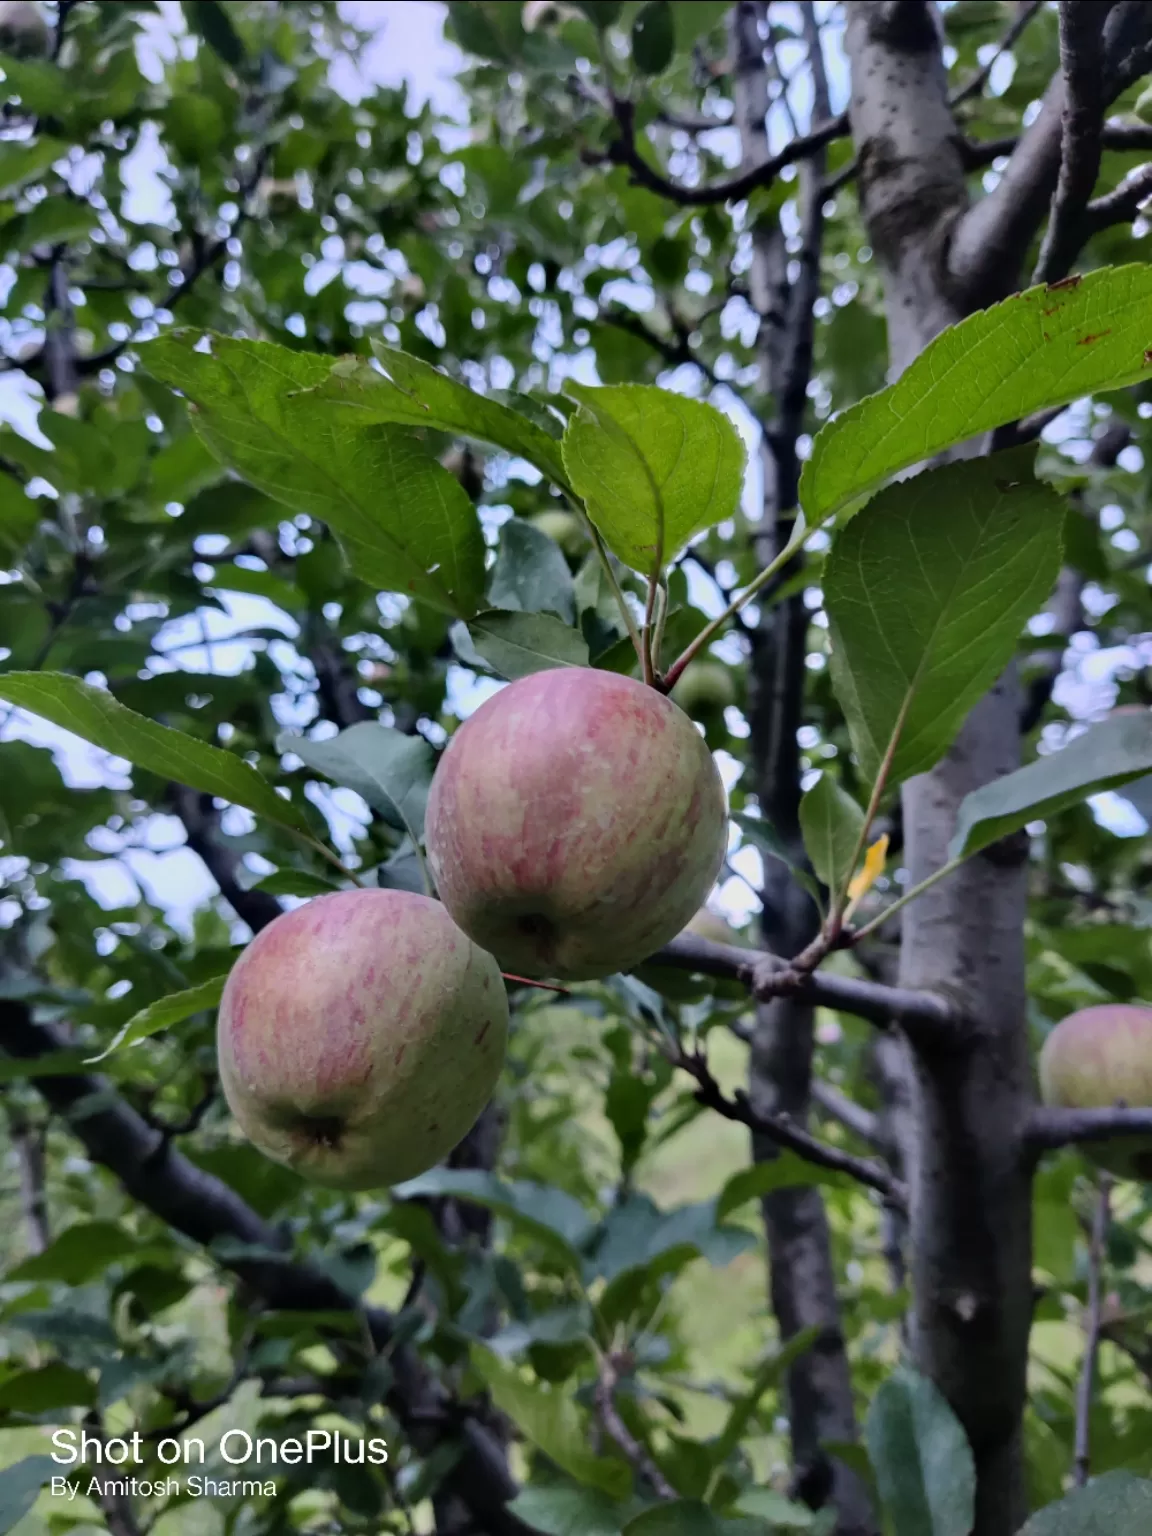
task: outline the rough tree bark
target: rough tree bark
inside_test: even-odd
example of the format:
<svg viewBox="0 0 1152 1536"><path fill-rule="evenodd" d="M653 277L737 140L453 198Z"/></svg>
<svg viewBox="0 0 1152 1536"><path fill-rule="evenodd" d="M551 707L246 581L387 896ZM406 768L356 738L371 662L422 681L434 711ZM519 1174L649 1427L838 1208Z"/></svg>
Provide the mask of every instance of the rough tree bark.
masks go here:
<svg viewBox="0 0 1152 1536"><path fill-rule="evenodd" d="M818 1340L788 1373L789 1418L797 1495L814 1507L835 1506L840 1536L868 1536L876 1529L867 1492L851 1470L825 1453L825 1443L857 1439L851 1379L841 1326L826 1211L818 1188L776 1190L761 1202L769 1255L771 1304L783 1339L815 1327ZM751 301L760 318L759 354L762 386L773 394L773 416L763 427L760 452L764 512L754 540L759 565L768 565L790 536L798 488L797 438L803 430L812 352L813 304L819 293L824 157L820 151L801 165L803 243L799 275L790 283L784 236L775 219L755 227L749 283ZM752 774L760 806L784 841L804 857L799 825L800 769L797 733L801 725L809 617L802 593L776 606L764 605L760 624L753 636L749 683ZM749 1071L749 1098L756 1112L786 1112L802 1125L808 1117L815 1013L811 1003L784 997L758 1007ZM732 12L736 111L745 168L767 160L768 79L765 64L767 5L743 0ZM810 900L778 861L765 861L761 934L767 947L785 956L797 953L814 937L818 919ZM829 117L819 37L810 5L802 8L816 91L814 120ZM779 1154L778 1145L754 1136L753 1155L759 1161Z"/></svg>
<svg viewBox="0 0 1152 1536"><path fill-rule="evenodd" d="M1032 1098L1026 1030L1023 930L1027 890L1027 842L1018 840L977 857L906 910L901 947L900 984L936 992L954 1000L973 1021L971 1049L913 1053L914 1154L906 1171L911 1185L912 1346L917 1365L936 1382L957 1412L973 1445L978 1477L976 1536L1011 1536L1026 1511L1021 1438L1031 1301L1031 1181L1021 1159L1019 1138ZM846 44L852 75L851 119L858 152L861 208L885 277L891 363L901 371L940 330L962 317L965 303L947 267L948 244L968 206L965 177L948 96L935 8L926 3L864 4L848 5ZM942 865L959 803L968 792L1019 765L1019 691L1012 670L974 710L952 750L936 769L909 782L903 789L905 860L912 883ZM1058 168L1058 155L1045 166L1048 181Z"/></svg>

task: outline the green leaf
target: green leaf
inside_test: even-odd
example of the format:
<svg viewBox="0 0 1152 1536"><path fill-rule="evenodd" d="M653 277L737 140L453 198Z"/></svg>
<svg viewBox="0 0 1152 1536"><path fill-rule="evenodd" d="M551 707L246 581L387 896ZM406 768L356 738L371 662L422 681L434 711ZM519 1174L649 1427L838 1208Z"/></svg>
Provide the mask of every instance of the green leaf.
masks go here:
<svg viewBox="0 0 1152 1536"><path fill-rule="evenodd" d="M817 876L830 891L837 891L851 875L853 861L864 830L864 813L857 801L825 770L802 798L799 813L805 849Z"/></svg>
<svg viewBox="0 0 1152 1536"><path fill-rule="evenodd" d="M631 1488L631 1471L625 1463L614 1458L598 1456L587 1449L590 1439L589 1431L567 1389L551 1389L526 1381L516 1366L508 1364L482 1345L472 1344L470 1362L487 1385L495 1405L513 1421L527 1440L570 1476L615 1498L626 1498Z"/></svg>
<svg viewBox="0 0 1152 1536"><path fill-rule="evenodd" d="M90 1065L102 1061L113 1053L197 1014L217 1007L221 998L226 978L218 975L194 987L176 992L154 1002L136 1013L123 1025L103 1052L89 1059Z"/></svg>
<svg viewBox="0 0 1152 1536"><path fill-rule="evenodd" d="M730 9L730 0L673 0L671 7L675 29L675 42L677 51L683 53L688 51L696 40L721 22Z"/></svg>
<svg viewBox="0 0 1152 1536"><path fill-rule="evenodd" d="M823 584L832 644L832 677L864 778L874 782L892 738L900 736L887 774L889 787L930 768L944 754L974 704L993 684L1011 658L1027 620L1042 606L1059 572L1063 505L1050 488L1031 477L1031 447L983 458L948 464L885 488L839 532L825 566Z"/></svg>
<svg viewBox="0 0 1152 1536"><path fill-rule="evenodd" d="M523 1226L549 1245L569 1266L579 1267L578 1251L587 1241L593 1229L592 1220L575 1198L561 1190L525 1181L505 1181L485 1171L437 1167L392 1189L393 1199L454 1197L475 1203Z"/></svg>
<svg viewBox="0 0 1152 1536"><path fill-rule="evenodd" d="M67 74L55 64L42 59L17 59L5 55L0 57L0 62L8 89L6 95L16 94L27 111L38 116L54 116L67 103L72 87Z"/></svg>
<svg viewBox="0 0 1152 1536"><path fill-rule="evenodd" d="M0 143L0 196L10 197L30 182L41 179L53 163L67 153L69 146L64 142L45 136L31 140Z"/></svg>
<svg viewBox="0 0 1152 1536"><path fill-rule="evenodd" d="M164 114L164 128L167 139L185 159L204 166L210 165L227 131L225 118L220 106L211 97L182 94L172 97Z"/></svg>
<svg viewBox="0 0 1152 1536"><path fill-rule="evenodd" d="M632 55L634 64L645 75L658 75L670 64L674 55L676 40L672 5L666 0L648 0L637 16L632 29Z"/></svg>
<svg viewBox="0 0 1152 1536"><path fill-rule="evenodd" d="M331 360L266 343L211 336L212 353L195 350L203 333L176 330L141 347L146 366L156 378L185 394L196 407L193 418L197 431L220 459L267 496L328 523L346 547L352 572L364 582L421 599L444 612L468 618L478 610L483 595L485 546L475 510L456 478L440 465L420 437L398 428L357 426L318 406L307 390L327 377Z"/></svg>
<svg viewBox="0 0 1152 1536"><path fill-rule="evenodd" d="M74 1075L83 1071L88 1059L82 1050L53 1051L47 1055L31 1058L0 1058L0 1084L27 1078Z"/></svg>
<svg viewBox="0 0 1152 1536"><path fill-rule="evenodd" d="M7 1281L54 1280L73 1286L83 1285L101 1272L108 1264L134 1254L140 1246L138 1239L118 1225L104 1220L75 1224L63 1230L44 1251L25 1260L5 1276Z"/></svg>
<svg viewBox="0 0 1152 1536"><path fill-rule="evenodd" d="M780 1189L816 1186L849 1189L854 1185L846 1175L811 1164L790 1151L783 1151L776 1157L739 1170L727 1180L718 1198L716 1217L718 1222L724 1221L742 1205Z"/></svg>
<svg viewBox="0 0 1152 1536"><path fill-rule="evenodd" d="M940 334L891 386L845 410L818 433L801 476L800 500L811 527L902 469L996 426L1100 391L1116 389L1146 379L1152 366L1152 335L1147 318L1152 307L1152 267L1142 264L1098 270L1053 286L1037 286L971 316Z"/></svg>
<svg viewBox="0 0 1152 1536"><path fill-rule="evenodd" d="M614 25L619 21L623 8L621 0L575 0L575 8L583 13L598 29L604 29Z"/></svg>
<svg viewBox="0 0 1152 1536"><path fill-rule="evenodd" d="M311 872L289 868L280 868L256 882L251 888L276 896L312 897L330 893L344 888L337 882Z"/></svg>
<svg viewBox="0 0 1152 1536"><path fill-rule="evenodd" d="M489 396L480 395L424 361L375 341L372 350L384 372L360 358L345 358L331 365L328 376L307 391L310 401L332 408L361 424L391 424L443 431L491 444L528 461L556 485L568 485L558 441L530 419Z"/></svg>
<svg viewBox="0 0 1152 1536"><path fill-rule="evenodd" d="M26 252L36 245L66 243L84 238L98 223L98 216L88 204L63 195L45 198L30 209L6 221L0 229L0 250L11 252Z"/></svg>
<svg viewBox="0 0 1152 1536"><path fill-rule="evenodd" d="M521 518L512 517L501 528L497 558L490 580L488 598L493 608L531 613L551 612L569 626L576 621L574 581L563 552L553 539Z"/></svg>
<svg viewBox="0 0 1152 1536"><path fill-rule="evenodd" d="M484 612L467 624L467 632L475 653L501 677L512 680L540 671L554 668L587 666L589 661L588 646L581 633L550 614L512 612L493 609Z"/></svg>
<svg viewBox="0 0 1152 1536"><path fill-rule="evenodd" d="M1112 1471L1092 1481L1088 1486L1074 1491L1065 1498L1035 1514L1020 1532L1020 1536L1145 1536L1152 1527L1152 1483L1125 1471Z"/></svg>
<svg viewBox="0 0 1152 1536"><path fill-rule="evenodd" d="M182 0L182 8L189 30L201 36L219 57L232 68L237 69L245 63L245 49L224 5L215 0Z"/></svg>
<svg viewBox="0 0 1152 1536"><path fill-rule="evenodd" d="M486 58L508 63L512 58L507 42L487 14L485 6L472 0L450 0L447 7L456 41L462 49L481 58Z"/></svg>
<svg viewBox="0 0 1152 1536"><path fill-rule="evenodd" d="M751 1245L751 1236L744 1229L721 1224L717 1201L711 1199L663 1211L646 1195L636 1192L609 1212L602 1222L591 1265L592 1272L612 1284L643 1270L651 1279L676 1270L693 1258L701 1256L717 1267L724 1267ZM606 1296L601 1304L611 1306Z"/></svg>
<svg viewBox="0 0 1152 1536"><path fill-rule="evenodd" d="M820 1338L820 1327L813 1325L799 1331L758 1366L749 1390L733 1403L723 1429L709 1448L714 1467L722 1467L737 1449L744 1437L759 1403L765 1392L782 1378L791 1365L811 1349ZM750 1507L750 1494L767 1494L769 1490L753 1489L737 1506L744 1513L752 1514L765 1513ZM769 1499L777 1499L778 1495L768 1494Z"/></svg>
<svg viewBox="0 0 1152 1536"><path fill-rule="evenodd" d="M300 812L251 767L234 754L157 723L124 707L105 691L66 674L45 672L13 672L0 675L0 697L82 737L96 746L164 778L219 797L291 829L307 833L309 827Z"/></svg>
<svg viewBox="0 0 1152 1536"><path fill-rule="evenodd" d="M205 586L215 590L236 591L264 597L289 613L301 607L301 592L296 586L269 571L252 569L228 562L215 567L211 577L205 582Z"/></svg>
<svg viewBox="0 0 1152 1536"><path fill-rule="evenodd" d="M575 490L584 500L591 519L612 551L631 568L648 575L669 563L693 537L734 514L739 501L745 461L743 444L732 422L708 404L642 384L593 388L569 383L566 390L580 405L570 420L563 440L564 461Z"/></svg>
<svg viewBox="0 0 1152 1536"><path fill-rule="evenodd" d="M959 807L956 830L948 849L950 859L965 858L1032 821L1052 816L1090 796L1123 786L1152 771L1152 709L1134 715L1118 714L1094 726L1061 748L967 795Z"/></svg>
<svg viewBox="0 0 1152 1536"><path fill-rule="evenodd" d="M762 1487L751 1487L742 1493L733 1507L736 1511L768 1522L769 1528L773 1533L795 1531L814 1532L821 1517L815 1512L803 1505L797 1503L770 1489Z"/></svg>
<svg viewBox="0 0 1152 1536"><path fill-rule="evenodd" d="M26 1458L0 1472L0 1536L12 1529L32 1508L43 1487L59 1469L59 1465L46 1455L35 1455Z"/></svg>
<svg viewBox="0 0 1152 1536"><path fill-rule="evenodd" d="M38 502L25 494L22 484L10 474L0 474L0 552L6 557L17 555L28 543L37 525L41 514Z"/></svg>
<svg viewBox="0 0 1152 1536"><path fill-rule="evenodd" d="M60 1363L52 1363L35 1369L18 1370L0 1381L0 1412L16 1411L28 1415L47 1413L62 1408L75 1406L88 1407L95 1406L96 1390L92 1381L85 1373Z"/></svg>
<svg viewBox="0 0 1152 1536"><path fill-rule="evenodd" d="M765 1536L765 1525L758 1519L733 1518L721 1516L704 1503L694 1500L677 1500L649 1509L629 1522L624 1529L624 1536Z"/></svg>
<svg viewBox="0 0 1152 1536"><path fill-rule="evenodd" d="M551 1487L527 1487L507 1505L509 1512L534 1530L542 1532L547 1536L620 1536L626 1507L602 1493L585 1487L559 1485Z"/></svg>
<svg viewBox="0 0 1152 1536"><path fill-rule="evenodd" d="M947 1402L929 1379L902 1367L881 1385L868 1412L863 1432L886 1514L891 1522L893 1536L970 1536L975 1516L975 1466L965 1432Z"/></svg>
<svg viewBox="0 0 1152 1536"><path fill-rule="evenodd" d="M426 803L434 767L433 747L419 735L410 736L375 722L361 722L330 738L318 741L285 731L277 737L277 750L295 753L309 767L339 784L354 790L395 829L407 832L415 843L422 841Z"/></svg>

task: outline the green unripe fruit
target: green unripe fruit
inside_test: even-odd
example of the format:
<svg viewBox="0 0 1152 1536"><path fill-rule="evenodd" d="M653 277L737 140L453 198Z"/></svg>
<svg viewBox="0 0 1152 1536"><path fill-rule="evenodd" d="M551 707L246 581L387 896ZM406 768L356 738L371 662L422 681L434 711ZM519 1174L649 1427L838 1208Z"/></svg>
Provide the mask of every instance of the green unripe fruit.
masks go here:
<svg viewBox="0 0 1152 1536"><path fill-rule="evenodd" d="M574 513L558 510L553 510L537 514L528 519L531 525L552 539L571 560L583 555L589 547L588 537L579 517Z"/></svg>
<svg viewBox="0 0 1152 1536"><path fill-rule="evenodd" d="M725 708L735 705L737 699L735 683L728 669L720 663L712 661L693 661L685 670L672 690L671 697L685 712L694 717L721 714Z"/></svg>
<svg viewBox="0 0 1152 1536"><path fill-rule="evenodd" d="M1104 1004L1080 1010L1065 1018L1046 1039L1038 1060L1042 1101L1053 1108L1102 1109L1122 1105L1132 1108L1152 1108L1152 1008L1139 1005ZM1128 1136L1097 1143L1084 1143L1083 1152L1104 1168L1124 1178L1152 1180L1152 1139Z"/></svg>

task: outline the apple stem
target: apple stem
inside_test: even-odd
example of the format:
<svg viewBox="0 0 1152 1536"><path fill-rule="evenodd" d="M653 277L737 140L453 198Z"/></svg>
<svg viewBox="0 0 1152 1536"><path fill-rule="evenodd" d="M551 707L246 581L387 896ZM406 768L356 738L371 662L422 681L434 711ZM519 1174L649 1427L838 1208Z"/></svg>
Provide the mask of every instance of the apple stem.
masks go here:
<svg viewBox="0 0 1152 1536"><path fill-rule="evenodd" d="M725 610L702 630L670 667L664 677L665 691L670 691L686 667L696 656L724 627L767 583L795 554L803 539L795 535L767 566L731 602ZM805 537L817 529L808 529L803 533Z"/></svg>
<svg viewBox="0 0 1152 1536"><path fill-rule="evenodd" d="M642 667L644 662L644 649L638 628L611 563L611 559L600 535L582 503L577 499L570 497L574 509L588 534L622 616L627 631Z"/></svg>
<svg viewBox="0 0 1152 1536"><path fill-rule="evenodd" d="M550 991L564 995L570 995L569 989L559 986L531 979L510 973L501 972L502 978L509 982L538 989Z"/></svg>
<svg viewBox="0 0 1152 1536"><path fill-rule="evenodd" d="M349 869L331 849L319 839L314 838L307 834L297 834L302 836L304 842L318 853L341 874L357 887L363 887L363 882L355 872Z"/></svg>

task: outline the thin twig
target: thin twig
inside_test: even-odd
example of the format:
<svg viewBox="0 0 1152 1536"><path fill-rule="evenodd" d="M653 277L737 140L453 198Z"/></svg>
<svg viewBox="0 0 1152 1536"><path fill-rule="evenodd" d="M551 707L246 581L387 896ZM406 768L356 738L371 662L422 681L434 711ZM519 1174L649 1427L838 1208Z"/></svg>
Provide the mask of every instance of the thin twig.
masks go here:
<svg viewBox="0 0 1152 1536"><path fill-rule="evenodd" d="M1077 1391L1076 1402L1073 1479L1077 1487L1085 1486L1090 1476L1090 1423L1101 1332L1102 1298L1102 1272L1105 1259L1110 1212L1110 1195L1111 1181L1107 1173L1100 1173L1089 1250L1087 1311L1085 1319L1085 1341L1082 1368Z"/></svg>
<svg viewBox="0 0 1152 1536"><path fill-rule="evenodd" d="M632 1435L616 1407L615 1393L621 1374L621 1365L629 1363L628 1358L609 1352L600 1356L598 1378L594 1391L594 1399L598 1418L604 1429L642 1479L648 1483L660 1499L674 1502L678 1496L644 1446Z"/></svg>
<svg viewBox="0 0 1152 1536"><path fill-rule="evenodd" d="M658 171L640 154L635 137L635 103L617 98L612 105L618 133L605 154L596 158L628 169L634 182L682 206L704 206L745 199L754 189L771 185L781 170L813 154L827 144L850 132L847 113L817 124L806 134L792 138L778 153L725 182L693 187L675 182Z"/></svg>
<svg viewBox="0 0 1152 1536"><path fill-rule="evenodd" d="M711 1073L705 1055L699 1050L687 1051L682 1046L667 1053L674 1065L689 1073L696 1083L695 1097L702 1105L795 1153L804 1160L835 1172L844 1173L881 1194L886 1201L903 1209L907 1202L907 1190L881 1164L840 1150L824 1143L804 1129L786 1112L757 1112L741 1090L727 1097Z"/></svg>
<svg viewBox="0 0 1152 1536"><path fill-rule="evenodd" d="M881 1131L879 1116L866 1109L825 1079L814 1077L811 1083L811 1099L822 1111L856 1136L878 1150L888 1152L888 1141Z"/></svg>
<svg viewBox="0 0 1152 1536"><path fill-rule="evenodd" d="M1152 164L1138 167L1113 191L1089 202L1085 211L1083 224L1087 239L1106 228L1117 224L1133 222L1142 210L1143 206L1152 196Z"/></svg>
<svg viewBox="0 0 1152 1536"><path fill-rule="evenodd" d="M1103 25L1108 9L1097 0L1062 0L1060 7L1060 52L1065 90L1062 124L1061 165L1048 225L1032 277L1033 284L1061 279L1068 273L1083 242L1083 220L1095 183L1101 159L1103 118L1106 104L1104 81Z"/></svg>
<svg viewBox="0 0 1152 1536"><path fill-rule="evenodd" d="M1043 0L1028 0L1027 4L1019 6L1017 14L987 62L949 96L949 105L954 108L981 92L989 79L997 62L1010 50L1033 18L1042 8Z"/></svg>

